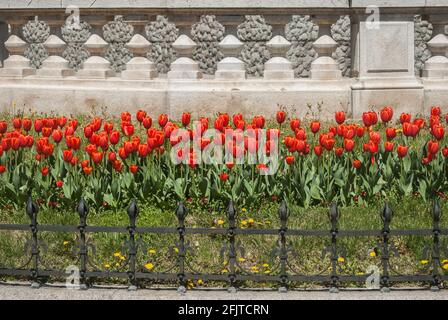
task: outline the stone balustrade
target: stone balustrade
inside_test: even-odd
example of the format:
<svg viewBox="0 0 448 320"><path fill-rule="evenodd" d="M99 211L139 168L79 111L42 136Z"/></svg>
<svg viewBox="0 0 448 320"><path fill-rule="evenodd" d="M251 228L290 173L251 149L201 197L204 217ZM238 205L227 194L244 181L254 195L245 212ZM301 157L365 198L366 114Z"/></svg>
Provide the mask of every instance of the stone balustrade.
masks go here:
<svg viewBox="0 0 448 320"><path fill-rule="evenodd" d="M0 1L0 17L9 27L9 32L0 36L7 51L0 69L0 109L8 110L12 104L48 112L54 110L82 111L107 107L112 111L146 106L155 112L179 113L186 109L194 113L211 113L228 110L272 114L278 104L289 106L301 115L320 113L323 118L342 108L357 119L366 110L392 104L396 110L420 113L434 104L446 105L448 100L448 27L448 1L410 1L405 5L396 1L334 1L324 4L319 1L285 1L275 7L269 0L255 1L257 5L233 1L211 1L215 7L203 1L179 1L173 10L165 0L156 5L132 0L125 8L113 2L96 1L88 8L80 2L80 20L64 20L69 16L57 6L40 6L34 2ZM365 6L380 3L380 20L372 27ZM50 100L44 92L50 87L55 98ZM16 10L17 15L5 15L3 9ZM39 15L28 15L33 7ZM317 110L310 110L307 105L315 106Z"/></svg>

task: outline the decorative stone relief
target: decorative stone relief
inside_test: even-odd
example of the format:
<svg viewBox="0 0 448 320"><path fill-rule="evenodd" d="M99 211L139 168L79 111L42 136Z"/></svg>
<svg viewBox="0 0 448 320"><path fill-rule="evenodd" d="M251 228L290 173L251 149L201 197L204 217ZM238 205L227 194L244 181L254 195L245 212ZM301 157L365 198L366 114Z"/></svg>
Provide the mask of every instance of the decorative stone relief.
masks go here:
<svg viewBox="0 0 448 320"><path fill-rule="evenodd" d="M147 56L149 60L154 62L159 73L167 73L170 69L171 63L176 60L177 56L176 52L171 45L175 42L179 35L179 31L173 22L171 24L166 16L158 15L154 21L146 25L145 30L146 35L152 46L150 51Z"/></svg>
<svg viewBox="0 0 448 320"><path fill-rule="evenodd" d="M71 24L65 24L61 29L62 37L67 44L66 48L62 54L62 57L68 61L70 67L76 70L80 69L81 65L90 55L88 51L83 47L84 44L91 35L91 27L86 21L81 21L78 26Z"/></svg>
<svg viewBox="0 0 448 320"><path fill-rule="evenodd" d="M123 20L123 16L119 15L114 18L114 21L112 21L103 26L103 35L104 39L110 44L105 54L105 58L111 63L111 67L115 72L120 72L125 69L126 64L133 56L132 54L126 46L134 34L134 27Z"/></svg>
<svg viewBox="0 0 448 320"><path fill-rule="evenodd" d="M30 21L22 28L22 32L23 36L29 45L24 54L26 58L30 59L31 66L35 68L40 68L42 62L49 56L43 44L47 39L50 35L50 28L46 22L38 20L38 17L36 16L35 20Z"/></svg>
<svg viewBox="0 0 448 320"><path fill-rule="evenodd" d="M415 47L415 71L417 76L420 76L423 69L426 61L432 56L430 51L428 47L428 43L431 39L433 34L433 25L428 21L422 19L421 15L416 15L414 18Z"/></svg>
<svg viewBox="0 0 448 320"><path fill-rule="evenodd" d="M202 15L199 22L194 24L192 27L191 34L197 45L193 53L193 59L199 63L201 71L207 74L214 74L217 68L217 64L224 56L220 50L219 43L224 38L225 29L223 25L216 20L216 16L212 15Z"/></svg>
<svg viewBox="0 0 448 320"><path fill-rule="evenodd" d="M272 38L272 26L267 24L263 16L259 15L245 15L245 22L239 25L237 31L238 38L245 43L241 53L241 59L245 64L247 73L251 75L261 76L263 75L264 65L270 58L270 54L266 46L266 42Z"/></svg>
<svg viewBox="0 0 448 320"><path fill-rule="evenodd" d="M319 26L314 23L309 15L294 15L289 23L285 27L285 35L287 40L291 42L291 46L287 53L287 57L291 62L294 69L294 72L297 77L308 77L310 73L311 63L318 56L313 47L313 42L318 39L319 31Z"/></svg>
<svg viewBox="0 0 448 320"><path fill-rule="evenodd" d="M349 16L341 16L336 23L331 26L331 35L334 40L338 43L338 45L335 51L332 55L332 58L336 60L342 73L346 77L350 77L351 71L351 21Z"/></svg>

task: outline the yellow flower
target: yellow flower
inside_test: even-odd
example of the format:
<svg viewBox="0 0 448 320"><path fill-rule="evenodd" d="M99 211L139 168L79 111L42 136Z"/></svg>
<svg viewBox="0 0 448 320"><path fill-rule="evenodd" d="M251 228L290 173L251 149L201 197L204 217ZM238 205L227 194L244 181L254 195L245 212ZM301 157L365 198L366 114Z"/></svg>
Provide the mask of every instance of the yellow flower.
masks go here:
<svg viewBox="0 0 448 320"><path fill-rule="evenodd" d="M120 263L117 262L115 265L116 267L120 267Z"/></svg>
<svg viewBox="0 0 448 320"><path fill-rule="evenodd" d="M124 256L120 256L119 258L122 262L123 260L124 262L125 258Z"/></svg>
<svg viewBox="0 0 448 320"><path fill-rule="evenodd" d="M108 265L107 263L103 266L107 269L109 269L111 267L109 263Z"/></svg>
<svg viewBox="0 0 448 320"><path fill-rule="evenodd" d="M251 270L253 273L258 273L259 271L258 267L257 266L253 266L252 265Z"/></svg>
<svg viewBox="0 0 448 320"><path fill-rule="evenodd" d="M224 224L224 220L220 219L217 221L217 224L221 226L222 225Z"/></svg>
<svg viewBox="0 0 448 320"><path fill-rule="evenodd" d="M175 253L179 253L179 250L176 246L174 249Z"/></svg>
<svg viewBox="0 0 448 320"><path fill-rule="evenodd" d="M245 262L246 260L246 259L241 257L237 260L240 262Z"/></svg>
<svg viewBox="0 0 448 320"><path fill-rule="evenodd" d="M154 265L152 263L148 263L144 265L145 268L150 271L154 268Z"/></svg>
<svg viewBox="0 0 448 320"><path fill-rule="evenodd" d="M112 255L115 257L119 257L118 258L122 255L121 254L120 252L116 252Z"/></svg>
<svg viewBox="0 0 448 320"><path fill-rule="evenodd" d="M376 257L376 252L373 250L369 252L369 256L372 257Z"/></svg>
<svg viewBox="0 0 448 320"><path fill-rule="evenodd" d="M265 274L269 274L272 272L269 270L265 270L264 272Z"/></svg>
<svg viewBox="0 0 448 320"><path fill-rule="evenodd" d="M343 257L339 257L338 260L339 263L344 263L345 262L345 258Z"/></svg>
<svg viewBox="0 0 448 320"><path fill-rule="evenodd" d="M203 285L203 280L202 279L198 279L197 281L197 285L200 285L198 286Z"/></svg>
<svg viewBox="0 0 448 320"><path fill-rule="evenodd" d="M223 266L227 266L228 265L228 261L223 261Z"/></svg>
<svg viewBox="0 0 448 320"><path fill-rule="evenodd" d="M423 265L426 265L430 262L427 260L422 260L419 262Z"/></svg>
<svg viewBox="0 0 448 320"><path fill-rule="evenodd" d="M265 268L268 268L269 266L269 264L268 263L264 263L262 266Z"/></svg>
<svg viewBox="0 0 448 320"><path fill-rule="evenodd" d="M221 272L224 273L228 273L228 270L226 269L222 269Z"/></svg>
<svg viewBox="0 0 448 320"><path fill-rule="evenodd" d="M249 218L248 221L249 224L254 224L254 219L253 218Z"/></svg>
<svg viewBox="0 0 448 320"><path fill-rule="evenodd" d="M247 212L247 209L246 208L242 208L242 212Z"/></svg>
<svg viewBox="0 0 448 320"><path fill-rule="evenodd" d="M188 280L187 283L187 289L193 289L194 288L194 284L192 280Z"/></svg>
<svg viewBox="0 0 448 320"><path fill-rule="evenodd" d="M448 264L448 260L446 259L442 261L442 264Z"/></svg>
<svg viewBox="0 0 448 320"><path fill-rule="evenodd" d="M156 250L154 249L149 249L148 252L150 254L156 254Z"/></svg>
<svg viewBox="0 0 448 320"><path fill-rule="evenodd" d="M448 262L447 264L445 264L441 267L445 270L448 270Z"/></svg>
<svg viewBox="0 0 448 320"><path fill-rule="evenodd" d="M247 220L242 220L241 223L241 225L246 226L248 224Z"/></svg>
<svg viewBox="0 0 448 320"><path fill-rule="evenodd" d="M68 241L63 241L63 245L65 246L69 245L70 242Z"/></svg>
<svg viewBox="0 0 448 320"><path fill-rule="evenodd" d="M363 272L359 272L357 273L356 274L356 275L361 276L365 275L364 274Z"/></svg>

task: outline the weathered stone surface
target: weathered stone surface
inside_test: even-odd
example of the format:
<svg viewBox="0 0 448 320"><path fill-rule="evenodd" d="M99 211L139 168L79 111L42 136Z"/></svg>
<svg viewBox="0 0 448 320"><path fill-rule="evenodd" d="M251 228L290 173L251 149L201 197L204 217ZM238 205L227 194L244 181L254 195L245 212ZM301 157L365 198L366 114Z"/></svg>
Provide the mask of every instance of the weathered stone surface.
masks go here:
<svg viewBox="0 0 448 320"><path fill-rule="evenodd" d="M414 29L415 37L414 35L415 43L415 71L416 75L420 76L423 69L426 61L431 57L431 52L428 48L427 42L432 38L433 30L433 26L428 20L423 20L421 15L416 15L414 18Z"/></svg>
<svg viewBox="0 0 448 320"><path fill-rule="evenodd" d="M173 47L176 51L179 57L171 65L171 69L167 75L168 79L198 79L202 78L202 74L200 71L198 62L195 61L190 58L193 54L193 52L197 45L193 40L186 35L182 35L173 43Z"/></svg>
<svg viewBox="0 0 448 320"><path fill-rule="evenodd" d="M112 21L103 26L103 37L109 44L108 48L105 55L106 59L111 62L111 67L115 72L120 72L124 69L126 64L133 56L131 52L126 48L126 43L129 42L133 35L134 31L133 26L128 23L124 21L123 16L119 15L114 17L114 21Z"/></svg>
<svg viewBox="0 0 448 320"><path fill-rule="evenodd" d="M264 76L264 80L276 80L287 79L291 80L294 79L294 72L292 68L292 64L284 57L286 53L291 46L291 43L282 36L278 35L274 37L266 44L271 54L272 58L267 61L265 65Z"/></svg>
<svg viewBox="0 0 448 320"><path fill-rule="evenodd" d="M193 54L193 59L199 63L201 71L207 74L214 74L216 70L218 62L224 57L219 47L219 42L224 38L225 29L223 25L216 20L216 16L212 15L204 15L200 17L200 21L192 26L191 34L197 45Z"/></svg>
<svg viewBox="0 0 448 320"><path fill-rule="evenodd" d="M88 39L91 35L91 27L88 23L84 21L80 21L79 25L75 26L72 24L64 24L61 29L62 33L62 37L67 44L67 46L62 55L69 63L70 67L75 70L79 70L81 65L90 55L88 51L82 46Z"/></svg>
<svg viewBox="0 0 448 320"><path fill-rule="evenodd" d="M270 54L266 47L266 42L270 40L272 36L272 27L266 23L264 17L257 15L247 15L244 22L238 26L237 33L239 39L245 43L240 56L241 60L245 63L247 73L251 75L262 76L263 74L264 64L270 59Z"/></svg>
<svg viewBox="0 0 448 320"><path fill-rule="evenodd" d="M351 20L349 16L341 16L336 23L331 26L331 35L334 40L339 44L332 56L336 61L338 63L339 67L342 72L343 76L349 77L351 73Z"/></svg>
<svg viewBox="0 0 448 320"><path fill-rule="evenodd" d="M46 22L38 20L37 16L34 20L29 21L22 29L22 33L25 39L29 44L29 46L25 52L25 56L31 61L31 66L35 68L39 68L44 60L49 56L42 43L50 36L50 28Z"/></svg>
<svg viewBox="0 0 448 320"><path fill-rule="evenodd" d="M337 42L333 40L330 36L324 35L314 42L313 46L319 57L312 63L311 68L311 78L318 80L336 80L341 78L342 74L337 63L331 56L334 52L338 46Z"/></svg>
<svg viewBox="0 0 448 320"><path fill-rule="evenodd" d="M219 44L221 51L227 56L217 64L217 70L215 74L215 80L242 80L246 79L246 75L244 62L237 58L239 55L243 46L243 43L233 35L227 35Z"/></svg>
<svg viewBox="0 0 448 320"><path fill-rule="evenodd" d="M308 77L310 70L312 61L317 58L317 54L314 50L312 45L315 40L317 40L319 33L319 26L313 22L309 15L293 15L290 22L285 27L285 36L288 41L292 42L292 46L287 53L287 57L293 66L296 77Z"/></svg>
<svg viewBox="0 0 448 320"><path fill-rule="evenodd" d="M147 54L148 59L155 63L159 73L167 73L170 69L170 64L177 58L176 53L171 44L178 38L179 31L173 22L171 24L166 16L158 15L154 21L146 25L145 32L148 39L152 44L151 51Z"/></svg>
<svg viewBox="0 0 448 320"><path fill-rule="evenodd" d="M443 78L448 76L448 58L446 55L448 51L448 37L444 34L439 34L427 43L430 49L433 56L426 61L423 72L423 77L434 78Z"/></svg>

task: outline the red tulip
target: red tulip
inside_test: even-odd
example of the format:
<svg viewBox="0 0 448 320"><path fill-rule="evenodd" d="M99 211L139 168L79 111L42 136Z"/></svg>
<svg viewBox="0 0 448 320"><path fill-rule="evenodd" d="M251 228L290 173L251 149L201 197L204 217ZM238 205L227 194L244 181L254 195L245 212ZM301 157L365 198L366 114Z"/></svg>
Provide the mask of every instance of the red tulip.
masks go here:
<svg viewBox="0 0 448 320"><path fill-rule="evenodd" d="M281 124L285 122L286 118L286 112L282 111L278 111L276 114L276 120L278 124Z"/></svg>
<svg viewBox="0 0 448 320"><path fill-rule="evenodd" d="M102 160L103 156L103 153L101 152L93 152L92 155L92 159L95 164L99 164Z"/></svg>
<svg viewBox="0 0 448 320"><path fill-rule="evenodd" d="M342 155L344 150L344 149L339 147L335 149L335 153L337 157L338 155L338 157Z"/></svg>
<svg viewBox="0 0 448 320"><path fill-rule="evenodd" d="M130 171L132 174L136 174L138 171L138 166L136 165L130 165L129 167Z"/></svg>
<svg viewBox="0 0 448 320"><path fill-rule="evenodd" d="M253 124L256 128L260 128L260 129L264 127L265 123L265 118L262 116L255 116L253 119Z"/></svg>
<svg viewBox="0 0 448 320"><path fill-rule="evenodd" d="M165 126L168 121L168 116L165 114L160 114L158 118L158 123L161 128L165 127Z"/></svg>
<svg viewBox="0 0 448 320"><path fill-rule="evenodd" d="M181 119L182 124L185 128L186 127L190 124L191 118L191 114L189 113L183 113Z"/></svg>
<svg viewBox="0 0 448 320"><path fill-rule="evenodd" d="M220 176L220 180L224 182L228 180L229 176L227 173L221 173Z"/></svg>
<svg viewBox="0 0 448 320"><path fill-rule="evenodd" d="M437 154L437 153L439 150L439 145L438 141L429 141L428 144L428 152L433 155Z"/></svg>
<svg viewBox="0 0 448 320"><path fill-rule="evenodd" d="M359 138L363 137L365 131L364 127L357 127L356 130L356 134L358 138L359 136Z"/></svg>
<svg viewBox="0 0 448 320"><path fill-rule="evenodd" d="M295 130L295 135L296 139L302 140L306 140L306 133L305 129L301 128L299 128Z"/></svg>
<svg viewBox="0 0 448 320"><path fill-rule="evenodd" d="M391 140L395 138L396 136L396 129L391 127L387 128L386 129L386 136L388 140Z"/></svg>
<svg viewBox="0 0 448 320"><path fill-rule="evenodd" d="M62 180L58 180L57 182L56 180L56 185L59 189L60 188L63 186L63 181Z"/></svg>
<svg viewBox="0 0 448 320"><path fill-rule="evenodd" d="M440 141L441 140L444 138L445 131L443 126L437 125L433 127L432 128L432 133L436 139Z"/></svg>
<svg viewBox="0 0 448 320"><path fill-rule="evenodd" d="M108 160L111 162L113 162L117 160L116 153L114 152L109 152L108 155Z"/></svg>
<svg viewBox="0 0 448 320"><path fill-rule="evenodd" d="M22 126L22 120L19 118L14 118L12 122L13 123L13 127L16 129L20 129Z"/></svg>
<svg viewBox="0 0 448 320"><path fill-rule="evenodd" d="M83 171L86 175L90 175L92 173L93 169L92 167L83 167Z"/></svg>
<svg viewBox="0 0 448 320"><path fill-rule="evenodd" d="M402 113L400 116L400 123L403 124L407 122L410 123L411 121L411 115L408 113Z"/></svg>
<svg viewBox="0 0 448 320"><path fill-rule="evenodd" d="M374 143L373 141L369 141L367 145L368 145L368 151L372 154L373 154L377 153L379 148L378 144Z"/></svg>
<svg viewBox="0 0 448 320"><path fill-rule="evenodd" d="M442 153L444 157L448 157L448 147L445 147L442 151Z"/></svg>
<svg viewBox="0 0 448 320"><path fill-rule="evenodd" d="M120 133L117 131L112 131L109 138L111 144L116 145L119 141L120 137Z"/></svg>
<svg viewBox="0 0 448 320"><path fill-rule="evenodd" d="M403 134L408 137L416 137L419 131L419 127L417 125L409 123L410 122L406 122L402 124L403 130Z"/></svg>
<svg viewBox="0 0 448 320"><path fill-rule="evenodd" d="M344 111L339 111L335 113L335 119L338 124L343 124L345 122L346 116Z"/></svg>
<svg viewBox="0 0 448 320"><path fill-rule="evenodd" d="M136 114L136 119L137 117L138 122L142 123L143 119L146 117L147 113L143 110L138 110Z"/></svg>
<svg viewBox="0 0 448 320"><path fill-rule="evenodd" d="M39 119L36 119L34 122L34 127L36 132L38 132L38 133L42 131L43 125L43 121Z"/></svg>
<svg viewBox="0 0 448 320"><path fill-rule="evenodd" d="M62 139L63 136L61 130L58 129L58 130L53 131L52 136L52 137L55 142L55 143L59 143Z"/></svg>
<svg viewBox="0 0 448 320"><path fill-rule="evenodd" d="M43 177L44 176L48 175L49 171L49 168L48 167L44 167L41 169L41 173Z"/></svg>
<svg viewBox="0 0 448 320"><path fill-rule="evenodd" d="M22 120L22 124L23 128L26 132L29 132L30 131L32 127L32 123L31 119L27 118L25 118Z"/></svg>
<svg viewBox="0 0 448 320"><path fill-rule="evenodd" d="M355 141L350 139L344 139L344 147L347 152L352 152L355 146Z"/></svg>
<svg viewBox="0 0 448 320"><path fill-rule="evenodd" d="M362 118L363 122L366 127L370 127L376 125L376 124L378 121L378 117L377 113L372 111L368 111L363 113Z"/></svg>
<svg viewBox="0 0 448 320"><path fill-rule="evenodd" d="M71 150L64 150L63 153L63 160L68 163L73 159L73 151Z"/></svg>
<svg viewBox="0 0 448 320"><path fill-rule="evenodd" d="M312 123L311 121L310 128L313 134L316 134L320 129L320 125L321 125L319 121L313 121Z"/></svg>
<svg viewBox="0 0 448 320"><path fill-rule="evenodd" d="M134 126L132 124L128 124L123 127L123 132L126 136L130 137L131 136L134 134Z"/></svg>
<svg viewBox="0 0 448 320"><path fill-rule="evenodd" d="M397 149L397 153L400 158L404 158L407 155L408 151L408 147L406 146L398 145Z"/></svg>
<svg viewBox="0 0 448 320"><path fill-rule="evenodd" d="M293 164L295 160L294 156L287 156L285 159L287 164L290 165L292 165Z"/></svg>
<svg viewBox="0 0 448 320"><path fill-rule="evenodd" d="M6 121L0 121L0 134L3 134L7 132L7 126L8 126Z"/></svg>
<svg viewBox="0 0 448 320"><path fill-rule="evenodd" d="M380 111L380 115L381 119L384 123L386 123L392 120L393 114L393 110L390 106L386 106Z"/></svg>
<svg viewBox="0 0 448 320"><path fill-rule="evenodd" d="M381 136L378 132L372 131L370 133L369 132L370 140L374 142L375 144L379 144L381 140Z"/></svg>
<svg viewBox="0 0 448 320"><path fill-rule="evenodd" d="M441 115L441 108L439 106L435 106L431 108L431 116L437 116L437 117Z"/></svg>
<svg viewBox="0 0 448 320"><path fill-rule="evenodd" d="M6 167L4 165L0 165L0 174L4 173L6 171Z"/></svg>
<svg viewBox="0 0 448 320"><path fill-rule="evenodd" d="M93 127L90 125L89 125L84 128L84 134L87 139L90 139L92 136L94 132Z"/></svg>
<svg viewBox="0 0 448 320"><path fill-rule="evenodd" d="M145 117L142 122L143 125L145 129L147 129L151 128L152 124L152 118L150 117Z"/></svg>
<svg viewBox="0 0 448 320"><path fill-rule="evenodd" d="M384 143L385 151L388 152L392 152L394 148L394 143L389 141L387 141Z"/></svg>
<svg viewBox="0 0 448 320"><path fill-rule="evenodd" d="M322 154L323 150L321 145L316 145L318 146L314 146L314 152L319 158Z"/></svg>
<svg viewBox="0 0 448 320"><path fill-rule="evenodd" d="M359 169L361 166L361 161L356 159L354 160L353 161L353 167L357 169Z"/></svg>
<svg viewBox="0 0 448 320"><path fill-rule="evenodd" d="M290 122L290 127L293 132L300 127L300 120L298 119L292 119Z"/></svg>

